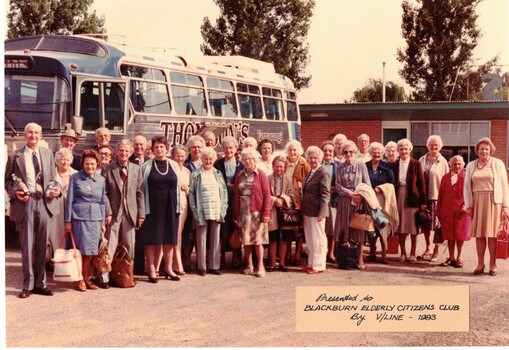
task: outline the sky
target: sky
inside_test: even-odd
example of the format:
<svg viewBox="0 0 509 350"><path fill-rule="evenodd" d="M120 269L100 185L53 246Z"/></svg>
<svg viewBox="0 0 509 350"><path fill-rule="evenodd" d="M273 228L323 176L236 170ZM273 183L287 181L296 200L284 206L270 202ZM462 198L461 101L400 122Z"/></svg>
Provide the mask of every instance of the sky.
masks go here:
<svg viewBox="0 0 509 350"><path fill-rule="evenodd" d="M310 61L305 74L312 76L310 87L299 92L299 103L338 103L350 99L356 89L363 87L370 78L382 79L384 74L383 63L385 61L385 79L403 85L408 94L409 88L399 76L398 72L403 66L396 59L396 49L405 47L405 43L401 35L401 0L317 0L308 37L310 52ZM95 0L92 9L105 16L108 34L116 40L125 41L126 44L145 47L174 48L186 56L201 56L200 45L202 41L200 30L204 17L208 17L214 23L219 14L219 9L213 0ZM509 0L483 0L476 10L479 15L478 25L484 34L474 52L475 63L482 64L499 53L503 72L509 71Z"/></svg>

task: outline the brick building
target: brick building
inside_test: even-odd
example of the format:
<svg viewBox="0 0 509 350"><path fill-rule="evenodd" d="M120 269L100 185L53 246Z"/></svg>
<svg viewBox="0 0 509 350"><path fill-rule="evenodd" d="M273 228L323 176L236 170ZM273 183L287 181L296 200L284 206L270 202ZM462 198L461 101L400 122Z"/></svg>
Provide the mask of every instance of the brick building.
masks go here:
<svg viewBox="0 0 509 350"><path fill-rule="evenodd" d="M304 147L311 145L320 145L323 140L332 139L335 134L342 133L349 139L356 141L358 135L365 133L370 136L371 141L377 141L385 144L389 141L397 141L402 138L409 138L414 146L413 155L416 159L427 152L426 143L427 137L433 134L440 135L444 143L442 154L447 158L458 153L464 157L466 162L476 158L474 147L478 139L486 136L490 137L497 148L494 156L503 160L509 169L509 101L490 101L488 102L441 102L419 103L378 103L336 104L304 104L300 106L302 124L301 129L301 140Z"/></svg>

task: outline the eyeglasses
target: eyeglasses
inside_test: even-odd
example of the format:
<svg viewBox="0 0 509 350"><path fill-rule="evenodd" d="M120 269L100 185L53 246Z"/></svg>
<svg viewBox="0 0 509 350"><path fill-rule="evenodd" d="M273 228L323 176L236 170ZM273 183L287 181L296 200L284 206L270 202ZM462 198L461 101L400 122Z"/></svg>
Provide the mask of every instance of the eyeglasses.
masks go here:
<svg viewBox="0 0 509 350"><path fill-rule="evenodd" d="M103 157L111 157L112 155L111 153L107 152L99 152L99 155Z"/></svg>
<svg viewBox="0 0 509 350"><path fill-rule="evenodd" d="M355 152L352 150L346 150L342 152L344 153L343 154L347 155L348 154L352 154Z"/></svg>

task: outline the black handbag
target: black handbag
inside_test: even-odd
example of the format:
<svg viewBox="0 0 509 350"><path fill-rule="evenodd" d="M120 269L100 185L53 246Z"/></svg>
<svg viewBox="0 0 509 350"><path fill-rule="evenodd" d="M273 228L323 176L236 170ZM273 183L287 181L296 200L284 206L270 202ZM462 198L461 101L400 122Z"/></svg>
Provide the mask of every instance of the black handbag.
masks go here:
<svg viewBox="0 0 509 350"><path fill-rule="evenodd" d="M443 228L439 227L434 231L433 242L433 243L438 244L442 243L444 242L442 234L442 229Z"/></svg>
<svg viewBox="0 0 509 350"><path fill-rule="evenodd" d="M337 244L335 248L335 256L338 263L340 269L349 270L353 270L357 269L358 262L359 256L359 244L353 240L349 240L347 243Z"/></svg>
<svg viewBox="0 0 509 350"><path fill-rule="evenodd" d="M280 220L279 224L282 226L300 226L302 223L302 216L300 210L295 209L291 208L281 208L279 212L280 212Z"/></svg>

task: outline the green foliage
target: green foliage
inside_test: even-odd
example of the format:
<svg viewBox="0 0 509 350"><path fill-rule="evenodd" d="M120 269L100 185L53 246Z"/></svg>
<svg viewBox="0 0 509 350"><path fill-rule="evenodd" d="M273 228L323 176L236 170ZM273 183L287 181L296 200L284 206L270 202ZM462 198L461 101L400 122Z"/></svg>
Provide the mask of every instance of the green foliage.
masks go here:
<svg viewBox="0 0 509 350"><path fill-rule="evenodd" d="M381 79L377 80L370 78L364 87L356 90L352 99L352 102L383 102L383 83ZM386 102L404 102L406 99L404 88L393 82L389 81L386 84Z"/></svg>
<svg viewBox="0 0 509 350"><path fill-rule="evenodd" d="M272 63L276 71L290 78L297 89L308 87L311 77L302 75L309 61L308 45L306 41L315 0L214 0L220 10L220 14L214 26L206 16L200 30L204 41L200 48L205 55L239 55Z"/></svg>
<svg viewBox="0 0 509 350"><path fill-rule="evenodd" d="M404 0L402 4L403 11L402 24L402 35L407 45L405 49L397 49L397 59L405 65L399 73L413 89L411 99L423 101L445 101L449 99L459 69L465 69L471 61L473 50L482 34L475 24L478 16L475 12L476 6L483 0L416 0L420 5L415 6L408 0Z"/></svg>
<svg viewBox="0 0 509 350"><path fill-rule="evenodd" d="M104 16L98 17L96 12L88 13L88 9L92 4L94 0L10 0L9 12L7 16L8 22L8 38L13 38L23 36L41 34L65 34L106 33L104 26L105 22Z"/></svg>

